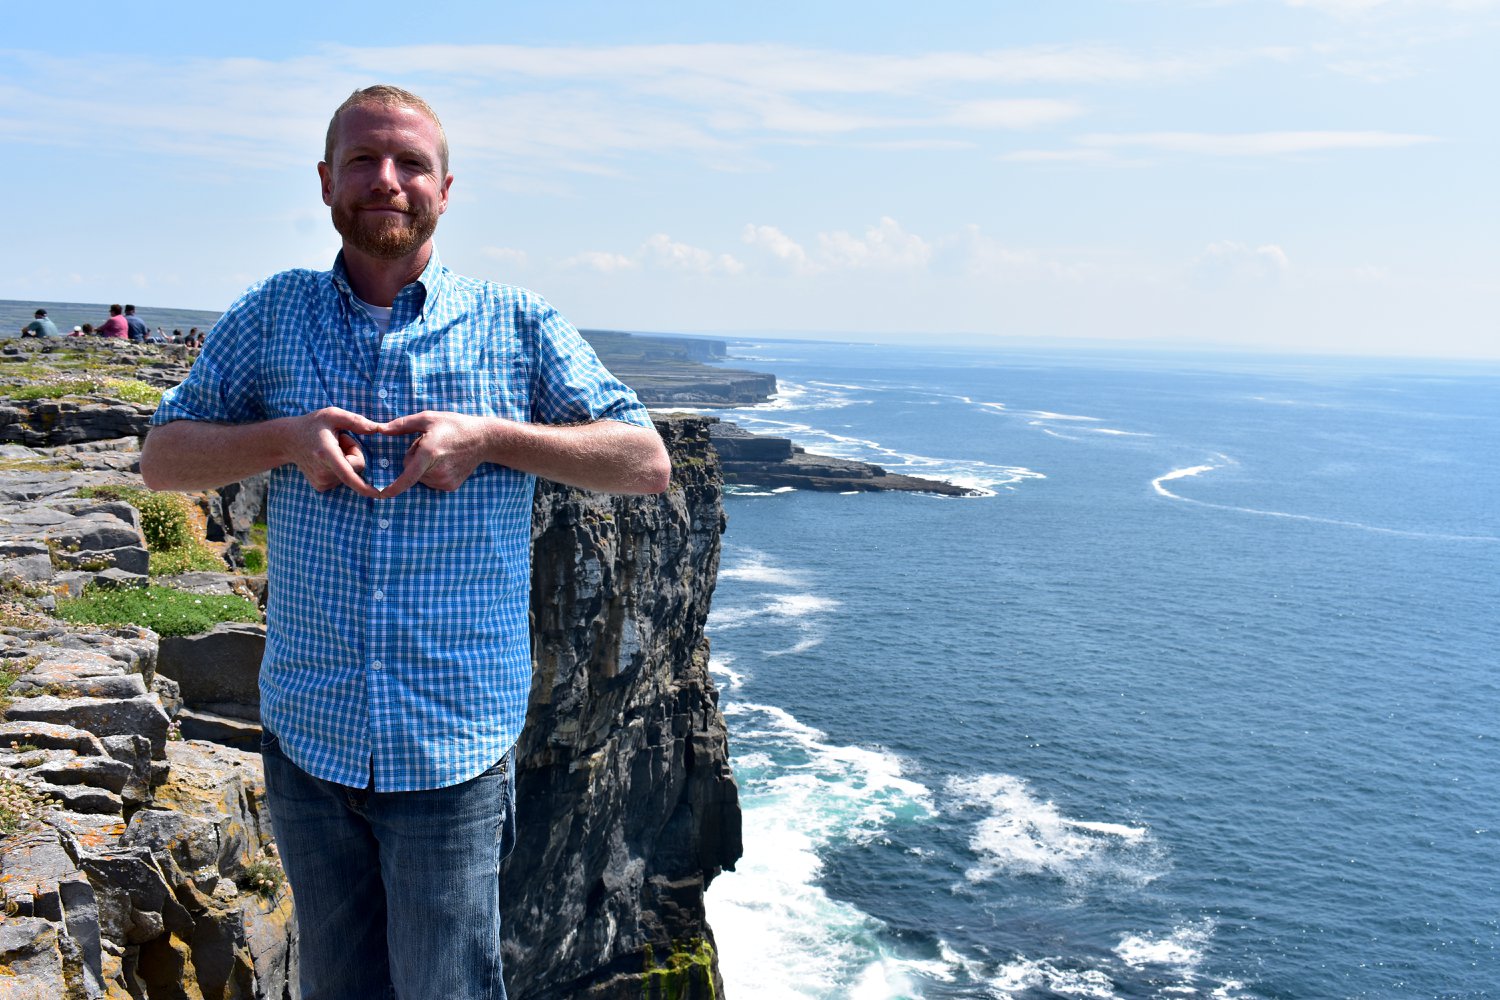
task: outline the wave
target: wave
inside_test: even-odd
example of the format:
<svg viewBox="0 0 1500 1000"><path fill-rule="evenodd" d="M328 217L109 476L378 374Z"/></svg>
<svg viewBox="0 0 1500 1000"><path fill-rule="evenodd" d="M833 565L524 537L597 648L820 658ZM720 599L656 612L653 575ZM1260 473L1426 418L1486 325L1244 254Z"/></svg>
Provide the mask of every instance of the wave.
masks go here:
<svg viewBox="0 0 1500 1000"><path fill-rule="evenodd" d="M711 631L738 628L755 619L768 616L795 619L831 610L840 606L842 602L835 599L806 593L782 595L771 599L759 607L716 608L711 612L707 627Z"/></svg>
<svg viewBox="0 0 1500 1000"><path fill-rule="evenodd" d="M791 410L812 411L842 409L850 406L874 404L874 400L870 398L855 398L850 391L868 391L856 386L845 386L834 383L818 382L799 383L787 381L778 381L777 391L764 402L734 409L736 423L741 421L750 414Z"/></svg>
<svg viewBox="0 0 1500 1000"><path fill-rule="evenodd" d="M720 580L728 579L779 587L798 588L806 586L805 574L773 565L769 562L770 558L766 553L751 549L743 549L735 551L733 563L726 567L722 565L717 576Z"/></svg>
<svg viewBox="0 0 1500 1000"><path fill-rule="evenodd" d="M1205 921L1174 928L1168 935L1156 936L1148 934L1124 936L1113 951L1127 966L1138 969L1150 966L1167 967L1191 975L1201 962L1214 930L1212 922Z"/></svg>
<svg viewBox="0 0 1500 1000"><path fill-rule="evenodd" d="M1115 950L1124 968L1106 959L1097 967L1079 967L1059 957L1031 958L1021 956L1001 965L987 983L991 995L998 998L1030 996L1040 989L1064 997L1077 997L1089 1000L1115 1000L1144 995L1137 988L1149 984L1152 996L1208 997L1212 1000L1252 1000L1256 995L1237 979L1205 980L1196 969L1212 927L1201 924L1176 929L1167 937L1127 936ZM1142 972L1148 978L1140 983Z"/></svg>
<svg viewBox="0 0 1500 1000"><path fill-rule="evenodd" d="M890 823L932 816L930 792L919 783L904 777L900 760L885 752L829 743L824 734L775 706L739 703L727 705L724 712L734 720L736 773L741 789L746 851L734 870L716 877L705 899L719 945L719 962L729 991L736 995L818 999L853 997L881 1000L917 996L917 979L928 973L927 963L892 952L883 922L849 903L830 898L818 881L822 871L821 853L835 843L867 844L883 836Z"/></svg>
<svg viewBox="0 0 1500 1000"><path fill-rule="evenodd" d="M741 688L748 675L743 672L734 670L731 665L735 662L732 654L717 654L710 657L708 668L712 675L722 678L724 682L719 685L720 692L731 692Z"/></svg>
<svg viewBox="0 0 1500 1000"><path fill-rule="evenodd" d="M1150 484L1159 495L1172 500L1208 508L1266 517L1326 525L1364 531L1377 534L1425 540L1488 543L1500 542L1500 537L1488 535L1467 535L1391 528L1354 521L1210 502L1183 496L1166 488L1163 483L1199 476L1236 463L1221 455L1219 464L1204 464L1175 469L1153 479Z"/></svg>
<svg viewBox="0 0 1500 1000"><path fill-rule="evenodd" d="M946 789L959 811L980 810L987 814L974 827L968 844L978 860L964 873L970 883L986 882L1001 876L1048 875L1076 885L1099 879L1123 879L1143 885L1156 877L1160 869L1159 854L1146 829L1118 823L1079 820L1066 817L1054 803L1036 798L1023 778L1005 774L987 774L969 778L949 778Z"/></svg>
<svg viewBox="0 0 1500 1000"><path fill-rule="evenodd" d="M899 451L867 438L841 434L805 423L754 416L741 417L735 419L748 430L786 437L813 453L877 464L891 472L947 481L992 496L996 489L1034 479L1046 479L1044 474L1024 467L994 464L980 461L939 457Z"/></svg>

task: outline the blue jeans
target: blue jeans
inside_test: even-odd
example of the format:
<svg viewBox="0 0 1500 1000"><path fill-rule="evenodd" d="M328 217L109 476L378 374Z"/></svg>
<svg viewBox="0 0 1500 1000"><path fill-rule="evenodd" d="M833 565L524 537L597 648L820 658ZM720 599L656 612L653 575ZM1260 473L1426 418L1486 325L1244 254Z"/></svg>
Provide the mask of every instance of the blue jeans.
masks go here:
<svg viewBox="0 0 1500 1000"><path fill-rule="evenodd" d="M514 751L487 772L459 785L427 791L381 793L338 785L308 775L285 757L274 735L266 731L261 746L269 808L279 853L293 891L298 927L302 1000L505 1000L500 948L499 867L514 837Z"/></svg>

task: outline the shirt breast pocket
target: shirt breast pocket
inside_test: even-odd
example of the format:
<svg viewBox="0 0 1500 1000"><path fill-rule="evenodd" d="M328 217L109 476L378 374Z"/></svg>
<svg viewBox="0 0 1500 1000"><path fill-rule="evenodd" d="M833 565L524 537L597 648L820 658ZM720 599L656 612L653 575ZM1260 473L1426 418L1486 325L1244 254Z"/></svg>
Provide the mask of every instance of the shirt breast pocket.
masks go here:
<svg viewBox="0 0 1500 1000"><path fill-rule="evenodd" d="M420 409L488 416L504 415L497 396L493 379L488 372L481 370L431 370L420 376L416 388L416 396Z"/></svg>

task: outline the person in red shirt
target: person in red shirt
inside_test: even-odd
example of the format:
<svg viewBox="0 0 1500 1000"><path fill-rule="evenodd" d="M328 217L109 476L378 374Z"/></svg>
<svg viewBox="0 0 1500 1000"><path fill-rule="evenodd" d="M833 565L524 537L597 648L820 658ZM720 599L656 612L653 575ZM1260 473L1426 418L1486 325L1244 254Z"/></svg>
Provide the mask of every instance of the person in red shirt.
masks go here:
<svg viewBox="0 0 1500 1000"><path fill-rule="evenodd" d="M110 307L110 317L97 328L96 332L98 336L122 339L128 339L128 332L129 328L126 320L122 314L123 310L121 306L113 303Z"/></svg>

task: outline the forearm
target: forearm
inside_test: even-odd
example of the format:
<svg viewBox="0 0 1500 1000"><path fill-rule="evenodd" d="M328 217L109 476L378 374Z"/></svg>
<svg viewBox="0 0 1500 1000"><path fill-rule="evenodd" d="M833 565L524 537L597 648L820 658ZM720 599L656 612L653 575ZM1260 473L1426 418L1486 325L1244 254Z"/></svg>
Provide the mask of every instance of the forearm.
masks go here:
<svg viewBox="0 0 1500 1000"><path fill-rule="evenodd" d="M634 494L662 493L670 484L671 464L660 436L654 429L611 419L576 425L551 425L497 421L490 429L487 460L557 482L599 492Z"/></svg>
<svg viewBox="0 0 1500 1000"><path fill-rule="evenodd" d="M230 425L189 420L179 420L152 428L143 445L140 465L142 477L148 487L155 490L186 490L209 489L239 481L290 461L285 450L285 419L254 423Z"/></svg>

